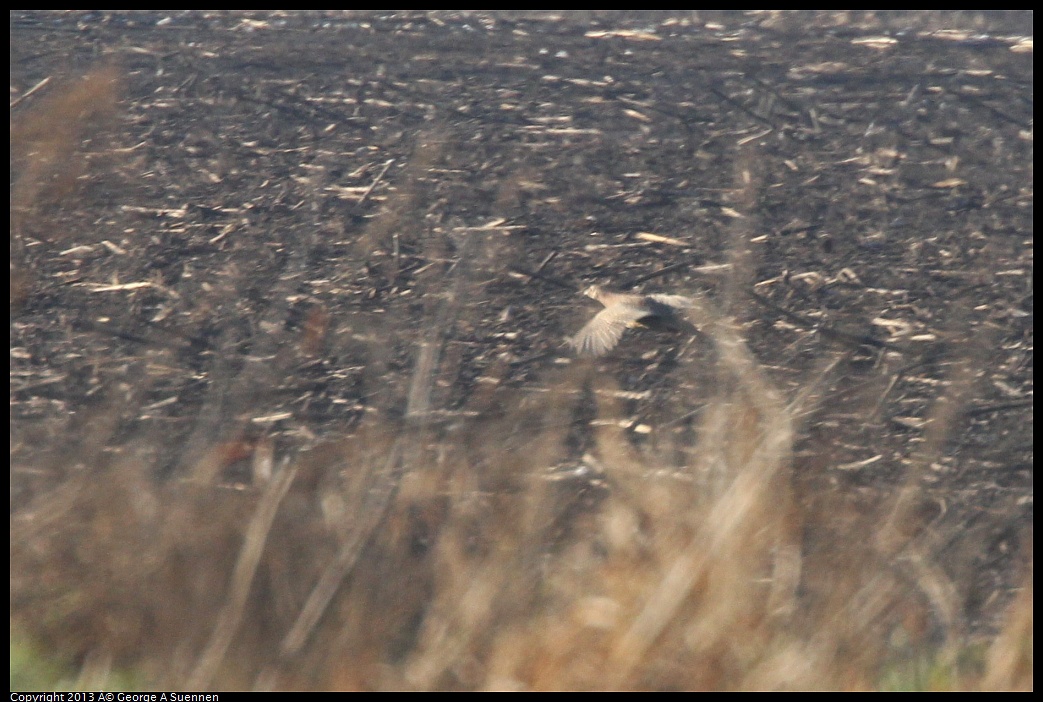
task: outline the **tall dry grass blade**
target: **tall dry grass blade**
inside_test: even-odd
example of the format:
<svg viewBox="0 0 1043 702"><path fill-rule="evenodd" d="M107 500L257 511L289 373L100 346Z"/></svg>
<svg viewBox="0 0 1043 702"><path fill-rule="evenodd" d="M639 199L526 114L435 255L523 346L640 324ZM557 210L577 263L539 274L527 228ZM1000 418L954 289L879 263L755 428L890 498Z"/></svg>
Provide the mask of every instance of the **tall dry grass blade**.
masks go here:
<svg viewBox="0 0 1043 702"><path fill-rule="evenodd" d="M234 568L226 602L215 622L210 639L202 652L187 681L188 689L209 689L234 637L238 633L252 585L274 520L280 505L290 488L296 476L299 463L288 458L282 461L276 477L267 487L246 530L245 539Z"/></svg>

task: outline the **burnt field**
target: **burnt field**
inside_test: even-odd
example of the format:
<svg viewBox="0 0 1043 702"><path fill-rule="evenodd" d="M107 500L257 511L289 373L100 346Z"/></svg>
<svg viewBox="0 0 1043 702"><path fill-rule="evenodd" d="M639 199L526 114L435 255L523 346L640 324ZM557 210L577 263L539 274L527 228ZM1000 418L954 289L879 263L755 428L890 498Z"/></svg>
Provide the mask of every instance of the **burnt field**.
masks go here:
<svg viewBox="0 0 1043 702"><path fill-rule="evenodd" d="M142 688L623 689L1019 688L1031 686L1033 73L1031 13L453 12L15 12L11 14L11 629L95 687L126 673ZM587 286L695 297L688 328L634 329L605 357L582 358L565 341L601 308L579 292Z"/></svg>

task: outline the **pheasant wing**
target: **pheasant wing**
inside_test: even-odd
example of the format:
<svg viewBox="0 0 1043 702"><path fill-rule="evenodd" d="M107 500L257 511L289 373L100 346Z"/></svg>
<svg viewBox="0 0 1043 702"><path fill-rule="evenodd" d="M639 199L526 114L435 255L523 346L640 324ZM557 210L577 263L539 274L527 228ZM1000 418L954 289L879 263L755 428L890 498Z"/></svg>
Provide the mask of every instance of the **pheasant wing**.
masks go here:
<svg viewBox="0 0 1043 702"><path fill-rule="evenodd" d="M690 297L680 295L662 294L651 294L647 297L654 302L667 307L677 309L688 309L695 306L695 300Z"/></svg>
<svg viewBox="0 0 1043 702"><path fill-rule="evenodd" d="M597 356L606 353L616 346L626 329L642 318L648 316L648 310L639 306L624 304L616 304L604 309L586 324L570 341L571 345L576 348L579 353Z"/></svg>

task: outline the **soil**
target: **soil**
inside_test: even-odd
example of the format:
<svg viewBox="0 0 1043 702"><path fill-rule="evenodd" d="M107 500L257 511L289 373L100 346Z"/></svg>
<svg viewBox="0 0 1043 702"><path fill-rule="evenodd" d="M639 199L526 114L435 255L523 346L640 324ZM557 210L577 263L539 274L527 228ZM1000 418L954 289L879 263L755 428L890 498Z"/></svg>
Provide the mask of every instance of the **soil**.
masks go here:
<svg viewBox="0 0 1043 702"><path fill-rule="evenodd" d="M447 421L467 415L479 390L491 384L525 393L546 386L554 370L579 362L565 342L599 307L577 293L586 285L703 296L735 323L774 384L792 401L816 388L800 417L794 482L807 501L825 490L872 503L913 481L922 489L929 519L957 526L951 547L975 565L960 594L969 622L991 624L1023 571L1032 523L1032 367L1033 69L1031 12L206 12L18 11L11 13L11 410L12 510L59 483L85 457L131 450L151 457L158 479L180 478L218 445L226 474L262 440L280 455L355 431L365 416L403 417L430 410ZM595 366L624 390L634 445L654 444L678 412L699 413L699 395L714 385L711 346L668 330L635 330ZM433 386L419 399L411 385L430 345L438 347ZM678 378L683 354L706 361L705 377ZM581 462L588 446L580 435L570 461Z"/></svg>

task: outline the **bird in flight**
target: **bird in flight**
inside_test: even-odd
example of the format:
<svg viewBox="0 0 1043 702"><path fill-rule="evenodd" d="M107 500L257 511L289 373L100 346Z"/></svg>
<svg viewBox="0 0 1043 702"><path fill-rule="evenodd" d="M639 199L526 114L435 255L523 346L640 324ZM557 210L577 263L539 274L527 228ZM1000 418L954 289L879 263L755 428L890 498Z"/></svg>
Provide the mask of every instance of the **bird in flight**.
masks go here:
<svg viewBox="0 0 1043 702"><path fill-rule="evenodd" d="M692 327L679 312L697 306L694 298L679 295L661 294L629 294L608 291L597 285L591 285L582 293L602 303L605 307L587 323L579 332L569 339L569 343L581 354L600 356L612 350L619 342L627 328L638 326L654 326L678 329Z"/></svg>

